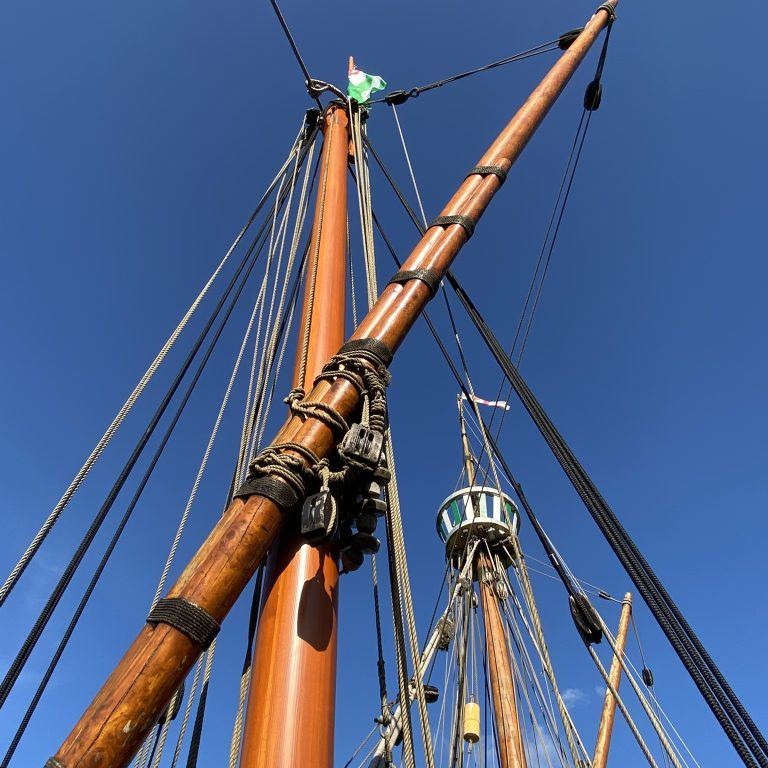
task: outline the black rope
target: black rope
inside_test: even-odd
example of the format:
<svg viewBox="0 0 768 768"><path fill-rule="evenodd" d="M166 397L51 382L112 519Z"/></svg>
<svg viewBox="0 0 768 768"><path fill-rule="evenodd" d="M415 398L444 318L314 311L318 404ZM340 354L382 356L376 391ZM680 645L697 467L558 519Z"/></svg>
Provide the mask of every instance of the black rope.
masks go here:
<svg viewBox="0 0 768 768"><path fill-rule="evenodd" d="M279 181L276 177L262 196L236 239L235 244L239 243L253 223L277 185ZM308 150L320 129L319 123L312 128L306 139L299 163L303 164ZM32 560L30 559L19 571L9 584L9 589L0 600L1 607ZM231 291L231 287L236 281L237 274L243 269L252 250L249 250L243 258L237 273L226 290ZM46 537L42 537L34 551L36 552ZM282 192L282 200L288 193L287 189ZM222 305L225 299L221 300ZM252 242L251 249L254 247Z"/></svg>
<svg viewBox="0 0 768 768"><path fill-rule="evenodd" d="M508 64L553 51L558 49L560 38L544 43L524 51L493 62L425 85L412 88L408 90L395 91L370 102L371 104L384 102L396 105L404 103L408 98L418 97L421 93L441 87L452 82Z"/></svg>
<svg viewBox="0 0 768 768"><path fill-rule="evenodd" d="M386 670L383 649L382 627L379 596L378 579L372 580L372 586L374 607L377 647L377 672L379 687L381 714L381 725L384 726L388 725L388 701L386 681ZM371 557L372 569L376 557L375 553Z"/></svg>
<svg viewBox="0 0 768 768"><path fill-rule="evenodd" d="M193 729L190 741L190 746L187 759L186 768L195 768L197 764L207 702L209 685L209 681L205 680L201 689L200 697L198 701Z"/></svg>
<svg viewBox="0 0 768 768"><path fill-rule="evenodd" d="M573 480L574 486L640 592L718 721L744 763L751 768L757 765L747 750L751 748L762 768L768 764L764 754L760 755L760 747L765 753L764 738L675 605L616 519L615 524L629 541L630 555L620 546L618 537L609 524L612 513L592 483L592 489ZM499 343L491 334L489 338L483 336L505 374L524 383ZM554 436L541 431L570 479L576 467L586 474L577 462L568 460L568 452L554 443ZM426 311L424 317L432 334L462 391L469 398L458 371ZM450 271L446 274L481 334L484 322ZM641 571L631 559L636 560L647 568L650 581L659 584L655 587L662 599L666 596L670 604L665 608L641 577ZM374 212L374 222L396 264L400 267L401 263ZM700 649L701 661L711 668L703 674L695 663L695 654L686 649L686 644L694 652ZM684 632L691 635L685 640L681 640L672 620L676 620ZM718 689L732 700L720 703L712 689ZM603 515L593 511L601 501L611 515ZM559 570L559 559L548 555L554 567ZM411 215L417 229L422 230L417 218ZM525 509L528 503L521 500ZM535 421L537 417L529 410ZM707 678L714 684L710 687ZM736 730L731 720L737 723Z"/></svg>
<svg viewBox="0 0 768 768"><path fill-rule="evenodd" d="M276 1L277 0L270 0L277 17L291 48L304 76L307 87L310 89L313 79L310 75L308 70L286 21ZM322 111L322 104L317 96L313 96L313 98Z"/></svg>
<svg viewBox="0 0 768 768"><path fill-rule="evenodd" d="M227 299L236 287L235 293L179 407L129 506L110 543L105 554L95 573L59 647L23 720L18 735L20 739L39 700L107 562L144 489L175 426L223 330L267 240L268 228L272 219L271 215L259 229L169 389L85 535L10 667L0 687L0 707L5 702L69 583L110 510L201 347ZM272 184L248 219L245 229L249 229L276 184ZM287 194L287 189L272 206L282 206ZM306 146L310 145L317 133L316 127ZM306 148L299 160L302 164L307 155Z"/></svg>
<svg viewBox="0 0 768 768"><path fill-rule="evenodd" d="M449 274L448 279L494 357L574 486L591 515L632 580L718 721L746 766L768 766L768 752L764 746L765 739L750 717L642 554L552 423L461 286Z"/></svg>
<svg viewBox="0 0 768 768"><path fill-rule="evenodd" d="M118 526L115 531L99 564L95 570L81 601L77 608L25 713L4 758L0 768L7 768L14 753L64 652L102 574L156 466L159 461L192 394L215 348L256 263L257 258L264 243L262 243L251 262L226 310L214 335L209 342L206 350L183 397L156 450Z"/></svg>
<svg viewBox="0 0 768 768"><path fill-rule="evenodd" d="M147 761L145 765L151 766L155 755L158 748L159 743L162 732L162 728L156 725L156 732L151 752Z"/></svg>

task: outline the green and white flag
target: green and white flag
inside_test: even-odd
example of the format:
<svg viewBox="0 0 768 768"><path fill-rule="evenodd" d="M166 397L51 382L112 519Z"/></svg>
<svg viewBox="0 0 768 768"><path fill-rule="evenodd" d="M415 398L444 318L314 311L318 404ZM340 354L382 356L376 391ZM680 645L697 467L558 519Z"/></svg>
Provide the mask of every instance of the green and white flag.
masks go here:
<svg viewBox="0 0 768 768"><path fill-rule="evenodd" d="M355 68L349 70L347 91L350 99L355 99L358 103L362 104L368 101L373 93L383 90L387 84L379 75L369 75Z"/></svg>

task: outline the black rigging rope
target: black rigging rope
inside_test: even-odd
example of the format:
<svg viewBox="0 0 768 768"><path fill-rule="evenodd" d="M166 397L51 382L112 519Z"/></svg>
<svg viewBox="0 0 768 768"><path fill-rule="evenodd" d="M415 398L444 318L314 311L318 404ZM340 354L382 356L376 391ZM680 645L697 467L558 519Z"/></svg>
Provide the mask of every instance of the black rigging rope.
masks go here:
<svg viewBox="0 0 768 768"><path fill-rule="evenodd" d="M2 762L0 768L7 768L14 753L64 652L102 574L150 478L153 473L202 374L245 287L259 255L266 242L266 236L258 235L261 243L255 254L253 245L245 256L251 260L244 274L239 271L235 274L235 278L240 277L240 283L208 346L180 403L147 468L94 573L78 606L24 715ZM222 299L226 300L228 291Z"/></svg>
<svg viewBox="0 0 768 768"><path fill-rule="evenodd" d="M311 77L293 36L288 26L284 16L276 1L277 0L270 0L272 6L297 61L304 75L307 87L310 88L313 79ZM312 97L315 101L322 111L322 105L317 95Z"/></svg>
<svg viewBox="0 0 768 768"><path fill-rule="evenodd" d="M691 677L745 765L751 768L768 766L768 747L763 736L654 573L558 433L529 390L509 358L451 272L446 276L505 374L547 441L555 455L630 577L633 581ZM574 588L542 529L534 523L535 518L519 483L512 484L551 561L570 593ZM469 398L460 374L426 312L424 316L428 326L462 391ZM374 222L396 264L402 265L374 213ZM512 481L511 473L489 432L489 441L501 465ZM409 213L419 231L422 226L411 209ZM380 166L380 159L371 151ZM524 398L526 391L531 398Z"/></svg>
<svg viewBox="0 0 768 768"><path fill-rule="evenodd" d="M646 602L653 615L745 765L768 767L768 747L763 736L646 560L532 393L472 302L453 276L449 274L448 279L503 372L574 486L594 520Z"/></svg>
<svg viewBox="0 0 768 768"><path fill-rule="evenodd" d="M422 86L414 87L409 90L394 91L382 97L370 101L369 103L387 103L397 105L403 103L408 99L418 97L421 93L441 87L445 85L507 64L512 63L556 50L560 47L562 37L552 40L521 52L481 66Z"/></svg>
<svg viewBox="0 0 768 768"><path fill-rule="evenodd" d="M768 744L710 656L622 525L530 391L519 373L450 271L446 276L505 374L587 507L590 513L644 599L696 685L745 765L767 767L768 763ZM601 95L601 79L612 24L609 24L599 60L595 79L589 84L585 98L585 111L593 111L599 107ZM422 226L389 174L384 172L419 231L423 232ZM448 358L444 345L437 341L460 385L464 389L455 366ZM557 557L551 557L551 546L547 552L555 568L564 576ZM581 137L576 157L577 163L586 134ZM384 170L381 161L368 143L369 148L380 167ZM431 331L437 337L431 322L426 318ZM388 249L394 255L391 245L385 237ZM566 199L573 180L572 176L566 194ZM562 209L555 232L562 218ZM567 587L570 579L563 579Z"/></svg>
<svg viewBox="0 0 768 768"><path fill-rule="evenodd" d="M260 228L208 320L141 437L79 545L0 685L0 708L4 704L46 626L100 528L186 374L226 301L250 261L247 273L241 282L234 300L230 305L212 343L217 342L261 250L265 244L271 219L267 219ZM108 553L99 565L82 601L75 613L62 646L61 644L40 686L44 689L94 588L113 549L160 456L157 452L140 484L138 490L107 549ZM250 227L274 188L271 184L247 222L246 228ZM39 700L37 693L16 736L21 736ZM192 386L196 383L212 351L210 346L194 378ZM318 128L315 127L299 160L303 163L309 146L316 136ZM273 205L280 207L287 196L287 188ZM161 442L161 451L170 437L170 430ZM181 414L179 410L172 423L171 431ZM190 389L185 396L182 409L191 394ZM261 240L255 258L253 254L259 240Z"/></svg>
<svg viewBox="0 0 768 768"><path fill-rule="evenodd" d="M520 367L532 328L569 198L593 113L599 105L594 103L594 97L586 104L587 97L592 92L602 94L602 87L601 83L613 21L611 20L608 25L599 56L594 78L588 86L585 96L585 103L574 138L558 192L548 224L510 350L509 357L513 357L534 292L535 296L515 365ZM502 409L495 435L500 435L507 411ZM502 377L496 399L502 399L504 381ZM495 411L491 416L489 427L493 427L496 415ZM503 399L508 399L511 389ZM538 280L540 269L542 276Z"/></svg>

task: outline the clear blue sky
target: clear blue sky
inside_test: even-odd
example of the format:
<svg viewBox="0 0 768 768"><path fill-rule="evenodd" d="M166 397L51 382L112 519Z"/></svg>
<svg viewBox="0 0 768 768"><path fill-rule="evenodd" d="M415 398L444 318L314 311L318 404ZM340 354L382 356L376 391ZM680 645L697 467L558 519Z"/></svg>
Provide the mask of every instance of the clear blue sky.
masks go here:
<svg viewBox="0 0 768 768"><path fill-rule="evenodd" d="M765 134L766 6L749 0L734 10L717 3L655 4L623 0L606 68L603 107L596 113L522 371L764 731L768 723L765 701L763 552L766 535L766 359ZM237 232L288 149L308 102L299 72L267 2L159 3L7 3L1 13L0 244L5 269L0 285L0 486L3 490L0 569L4 578ZM472 3L397 0L352 13L349 4L285 3L284 9L313 75L343 85L348 54L396 88L410 88L527 48L584 22L596 2ZM12 765L41 765L54 751L141 625L223 391L237 343L234 332L223 346L140 506ZM510 343L594 64L593 54L526 152L457 263L457 272L503 342ZM433 521L437 505L453 489L460 464L453 384L423 326L418 325L393 366L391 408L420 631L425 632L444 567ZM427 93L399 109L429 217L434 215L552 61L542 57ZM631 586L524 413L514 405L501 444L543 522L577 574L619 596ZM3 612L0 660L4 671L179 360L174 358L84 487ZM340 766L371 724L377 708L375 649L368 573L364 569L342 581L337 761ZM661 700L703 766L737 765L736 757L643 606L636 613ZM539 578L540 599L562 686L585 692L573 715L591 744L598 714L597 679L570 622L562 589ZM222 633L200 765L221 765L227 752L248 607L240 603ZM236 445L241 398L235 398L177 560L181 567L219 514ZM0 749L3 753L75 602L70 593L0 719ZM406 170L389 110L379 105L369 121L369 134L406 188ZM495 397L499 374L465 322L461 329L479 394ZM374 200L404 256L415 238L384 184L376 184ZM616 765L643 764L619 727ZM537 558L542 554L524 525L522 546ZM392 270L382 251L382 274Z"/></svg>

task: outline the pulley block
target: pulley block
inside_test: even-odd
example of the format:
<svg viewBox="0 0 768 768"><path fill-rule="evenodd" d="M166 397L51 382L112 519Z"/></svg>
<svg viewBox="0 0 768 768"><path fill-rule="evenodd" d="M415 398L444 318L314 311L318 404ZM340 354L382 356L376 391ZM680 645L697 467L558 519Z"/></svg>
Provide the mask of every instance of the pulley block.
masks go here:
<svg viewBox="0 0 768 768"><path fill-rule="evenodd" d="M305 539L311 543L319 542L327 538L333 531L329 530L333 512L333 502L329 489L321 489L318 493L308 496L304 502L301 515L301 532Z"/></svg>
<svg viewBox="0 0 768 768"><path fill-rule="evenodd" d="M339 450L343 456L368 466L372 471L376 469L382 453L384 438L382 433L361 424L356 423L351 425L340 445Z"/></svg>

